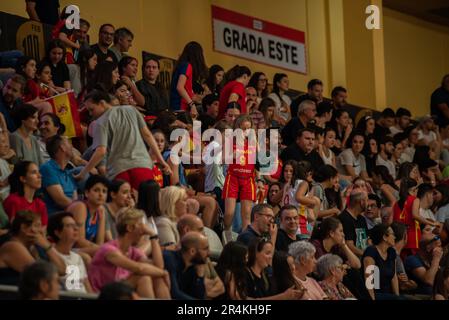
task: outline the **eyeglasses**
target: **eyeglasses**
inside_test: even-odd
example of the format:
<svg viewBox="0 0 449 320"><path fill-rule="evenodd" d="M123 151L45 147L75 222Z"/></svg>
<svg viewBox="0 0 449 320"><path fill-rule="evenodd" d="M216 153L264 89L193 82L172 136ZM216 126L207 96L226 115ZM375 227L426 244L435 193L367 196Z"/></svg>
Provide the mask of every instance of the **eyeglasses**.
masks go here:
<svg viewBox="0 0 449 320"><path fill-rule="evenodd" d="M114 36L114 33L111 33L103 31L104 32L100 32L104 35L111 36L111 37Z"/></svg>
<svg viewBox="0 0 449 320"><path fill-rule="evenodd" d="M346 264L342 264L336 267L338 268L338 269L342 271L345 271L351 268Z"/></svg>
<svg viewBox="0 0 449 320"><path fill-rule="evenodd" d="M275 217L273 215L261 213L258 213L256 214L261 215L269 218L270 220L274 221Z"/></svg>
<svg viewBox="0 0 449 320"><path fill-rule="evenodd" d="M367 209L378 208L378 206L374 204L369 204L371 205L367 205Z"/></svg>

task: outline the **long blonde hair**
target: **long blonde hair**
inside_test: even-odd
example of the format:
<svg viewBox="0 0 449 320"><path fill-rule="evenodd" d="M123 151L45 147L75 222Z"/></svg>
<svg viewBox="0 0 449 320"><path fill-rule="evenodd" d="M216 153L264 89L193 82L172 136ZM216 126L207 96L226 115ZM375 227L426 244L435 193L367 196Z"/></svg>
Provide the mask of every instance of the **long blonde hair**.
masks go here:
<svg viewBox="0 0 449 320"><path fill-rule="evenodd" d="M169 186L161 189L160 206L160 210L163 216L168 218L173 221L177 221L176 209L175 208L176 202L186 197L186 192L183 188L176 186Z"/></svg>

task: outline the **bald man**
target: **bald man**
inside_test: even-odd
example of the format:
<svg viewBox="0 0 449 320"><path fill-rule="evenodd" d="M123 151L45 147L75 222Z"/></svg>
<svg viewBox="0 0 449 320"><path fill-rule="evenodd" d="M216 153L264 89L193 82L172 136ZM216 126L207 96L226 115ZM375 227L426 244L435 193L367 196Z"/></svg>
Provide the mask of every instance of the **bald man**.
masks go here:
<svg viewBox="0 0 449 320"><path fill-rule="evenodd" d="M180 236L181 238L189 232L196 232L203 233L204 231L204 225L202 219L195 215L191 214L184 214L179 220L177 224L177 228Z"/></svg>
<svg viewBox="0 0 449 320"><path fill-rule="evenodd" d="M367 191L357 190L353 190L350 195L349 199L349 203L346 209L341 212L338 217L342 224L346 242L350 250L359 257L363 256L364 251L368 245L367 241L368 239L368 227L363 214L366 210L368 199Z"/></svg>
<svg viewBox="0 0 449 320"><path fill-rule="evenodd" d="M204 268L198 267L206 264L209 254L209 244L206 236L198 232L187 232L181 239L181 248L176 251L164 251L164 264L167 271L169 272L171 281L171 295L173 299L191 300L198 299L206 299L206 290L204 280Z"/></svg>

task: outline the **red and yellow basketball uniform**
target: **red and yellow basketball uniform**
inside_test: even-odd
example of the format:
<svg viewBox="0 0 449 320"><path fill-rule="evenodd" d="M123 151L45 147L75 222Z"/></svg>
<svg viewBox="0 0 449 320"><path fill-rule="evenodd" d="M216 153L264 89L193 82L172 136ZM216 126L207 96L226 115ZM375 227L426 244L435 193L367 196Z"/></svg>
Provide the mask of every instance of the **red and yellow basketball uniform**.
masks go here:
<svg viewBox="0 0 449 320"><path fill-rule="evenodd" d="M255 158L257 150L255 145L249 147L247 139L244 144L244 148L239 153L237 147L234 145L234 153L236 157L239 156L239 158L231 164L229 166L223 189L222 199L231 198L245 200L256 201L255 165Z"/></svg>
<svg viewBox="0 0 449 320"><path fill-rule="evenodd" d="M421 231L420 226L418 221L414 219L412 213L413 203L416 198L415 196L409 196L405 202L401 211L397 202L393 207L393 220L399 222L403 223L407 225L407 233L408 239L404 249L408 249L417 250L419 247L419 242L421 238Z"/></svg>

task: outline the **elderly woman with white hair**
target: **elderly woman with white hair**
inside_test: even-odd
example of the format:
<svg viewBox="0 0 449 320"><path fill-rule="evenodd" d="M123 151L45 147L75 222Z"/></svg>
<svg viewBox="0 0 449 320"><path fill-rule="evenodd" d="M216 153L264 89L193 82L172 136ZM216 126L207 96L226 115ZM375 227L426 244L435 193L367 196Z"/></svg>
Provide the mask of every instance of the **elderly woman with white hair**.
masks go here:
<svg viewBox="0 0 449 320"><path fill-rule="evenodd" d="M308 275L315 271L316 265L315 253L316 249L311 243L304 241L293 242L289 247L289 254L294 258L295 268L295 278L306 290L301 300L323 300L328 299L325 293L320 286L317 281L310 277Z"/></svg>
<svg viewBox="0 0 449 320"><path fill-rule="evenodd" d="M345 274L347 265L343 264L343 260L337 255L331 254L326 254L317 259L317 273L320 279L323 279L319 283L321 287L330 300L342 300L355 299L354 295L350 291L342 282Z"/></svg>
<svg viewBox="0 0 449 320"><path fill-rule="evenodd" d="M177 186L170 186L160 190L160 208L161 216L159 216L154 219L157 227L160 244L163 249L175 250L180 238L177 228L177 222L181 216L187 213L187 195L185 189Z"/></svg>

